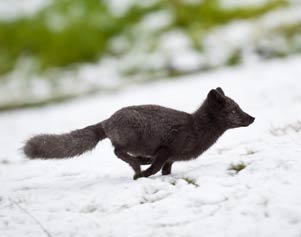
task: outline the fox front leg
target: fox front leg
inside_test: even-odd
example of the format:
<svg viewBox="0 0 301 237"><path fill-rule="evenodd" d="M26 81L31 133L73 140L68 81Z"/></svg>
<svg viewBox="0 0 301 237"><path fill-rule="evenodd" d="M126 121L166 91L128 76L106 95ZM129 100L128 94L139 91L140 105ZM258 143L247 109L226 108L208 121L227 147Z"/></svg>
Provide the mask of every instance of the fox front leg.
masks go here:
<svg viewBox="0 0 301 237"><path fill-rule="evenodd" d="M171 174L171 170L173 162L169 161L165 163L162 169L162 175L167 175Z"/></svg>
<svg viewBox="0 0 301 237"><path fill-rule="evenodd" d="M161 169L168 159L169 157L168 153L165 148L161 148L157 153L157 154L152 164L149 168L144 171L143 171L140 173L136 173L134 176L134 180L135 180L142 177L148 177L156 173Z"/></svg>

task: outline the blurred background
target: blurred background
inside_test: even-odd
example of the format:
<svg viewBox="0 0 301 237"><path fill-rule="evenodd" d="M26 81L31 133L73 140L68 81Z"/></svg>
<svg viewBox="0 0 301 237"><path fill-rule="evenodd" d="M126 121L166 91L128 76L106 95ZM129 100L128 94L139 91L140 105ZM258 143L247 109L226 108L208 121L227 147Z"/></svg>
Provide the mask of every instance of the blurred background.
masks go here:
<svg viewBox="0 0 301 237"><path fill-rule="evenodd" d="M0 111L35 106L39 106L97 92L108 92L118 90L129 84L165 79L173 80L179 76L213 70L222 67L253 63L274 58L284 58L301 53L301 0L150 0L146 1L132 0L0 0Z"/></svg>

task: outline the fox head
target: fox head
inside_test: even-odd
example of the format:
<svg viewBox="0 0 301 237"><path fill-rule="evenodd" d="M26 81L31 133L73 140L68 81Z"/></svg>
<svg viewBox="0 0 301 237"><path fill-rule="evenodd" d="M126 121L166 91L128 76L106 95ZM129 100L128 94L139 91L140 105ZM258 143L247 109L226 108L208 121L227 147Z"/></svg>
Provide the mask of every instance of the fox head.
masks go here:
<svg viewBox="0 0 301 237"><path fill-rule="evenodd" d="M215 89L213 89L209 92L207 97L208 107L208 111L209 115L221 125L228 129L231 128L244 127L248 126L254 122L255 118L244 112L235 101L225 95L224 91L219 87Z"/></svg>

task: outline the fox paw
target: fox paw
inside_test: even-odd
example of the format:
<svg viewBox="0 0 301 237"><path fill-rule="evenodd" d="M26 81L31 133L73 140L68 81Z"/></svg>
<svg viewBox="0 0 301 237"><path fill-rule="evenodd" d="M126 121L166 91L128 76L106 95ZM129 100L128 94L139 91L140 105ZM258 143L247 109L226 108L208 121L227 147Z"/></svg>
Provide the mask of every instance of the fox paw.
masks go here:
<svg viewBox="0 0 301 237"><path fill-rule="evenodd" d="M133 177L134 180L136 180L142 177L144 177L142 173L136 173Z"/></svg>
<svg viewBox="0 0 301 237"><path fill-rule="evenodd" d="M170 175L171 173L171 171L167 170L162 170L162 175Z"/></svg>

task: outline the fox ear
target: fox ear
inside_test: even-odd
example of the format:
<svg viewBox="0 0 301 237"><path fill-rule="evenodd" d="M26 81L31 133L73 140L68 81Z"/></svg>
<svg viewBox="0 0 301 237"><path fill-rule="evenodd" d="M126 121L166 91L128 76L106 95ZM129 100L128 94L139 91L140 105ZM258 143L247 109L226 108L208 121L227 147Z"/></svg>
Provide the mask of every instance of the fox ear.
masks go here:
<svg viewBox="0 0 301 237"><path fill-rule="evenodd" d="M225 94L221 87L217 87L216 90L217 91L221 94L224 95L225 95Z"/></svg>
<svg viewBox="0 0 301 237"><path fill-rule="evenodd" d="M219 92L217 90L211 89L213 90L209 90L211 91L209 92L207 97L209 102L211 103L218 104L223 104L225 100L224 95L223 95Z"/></svg>

